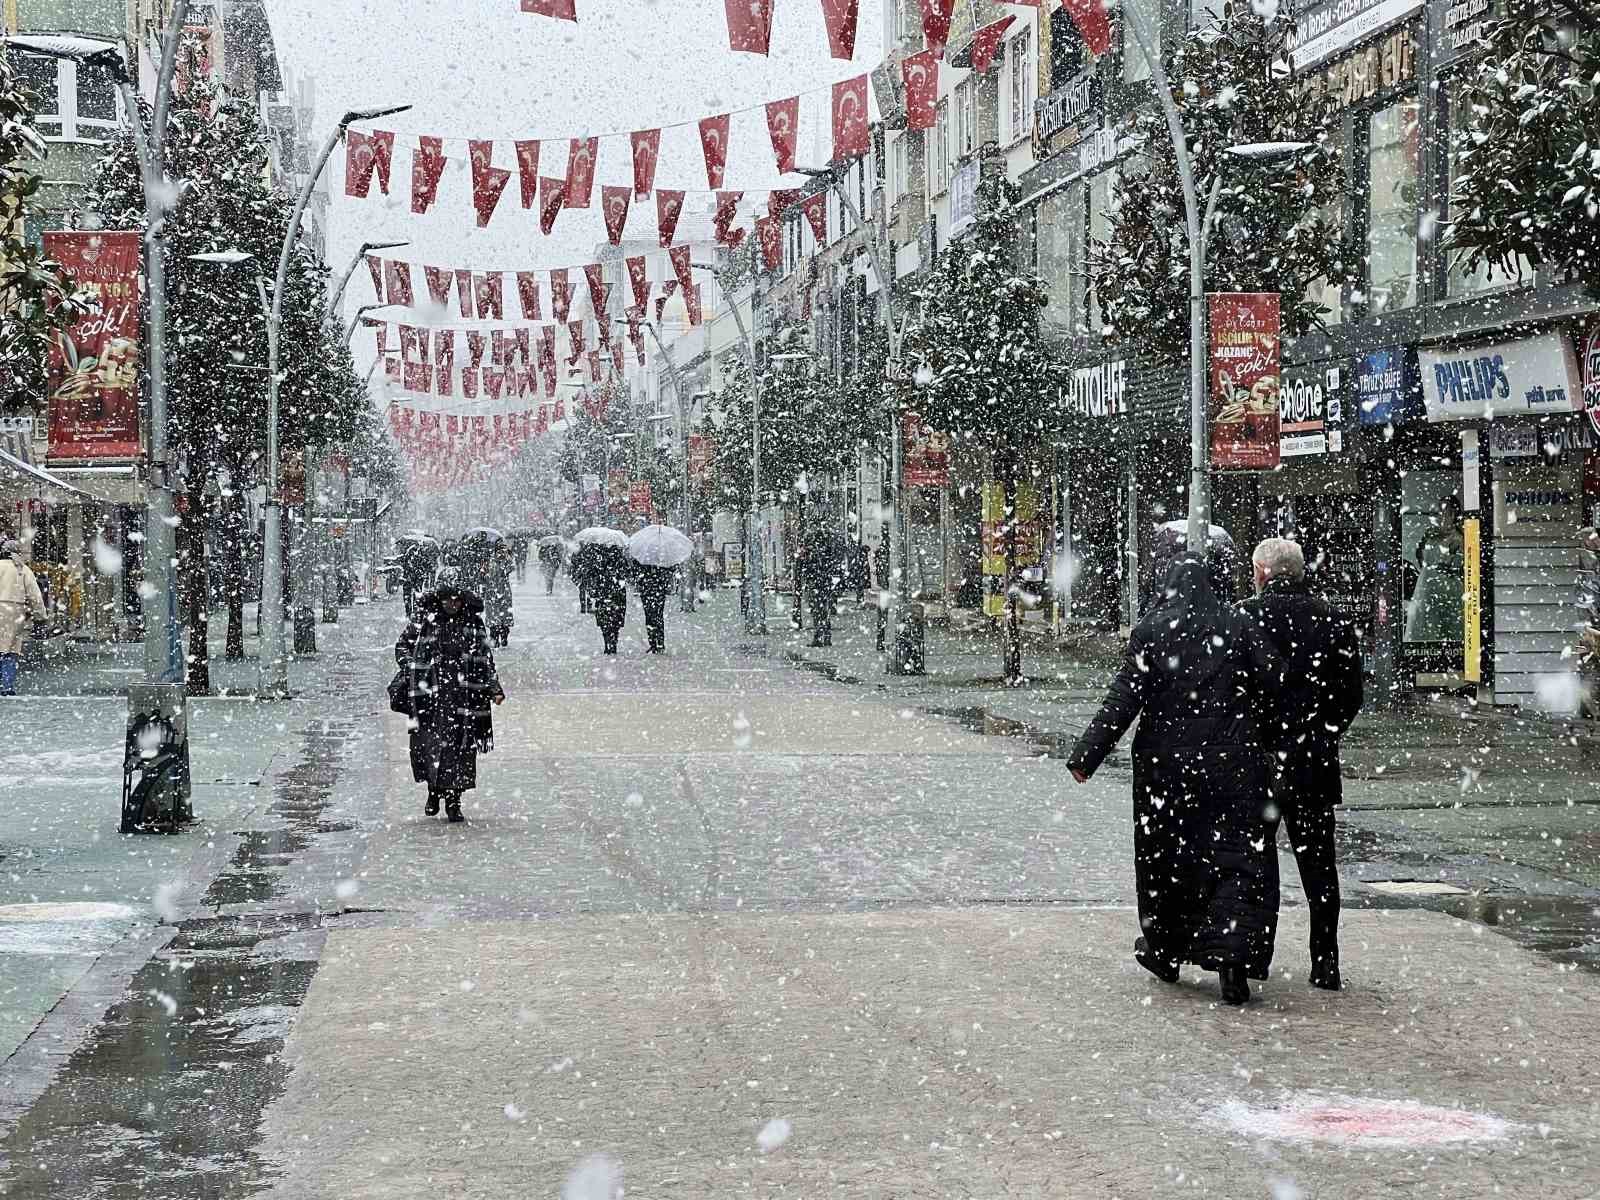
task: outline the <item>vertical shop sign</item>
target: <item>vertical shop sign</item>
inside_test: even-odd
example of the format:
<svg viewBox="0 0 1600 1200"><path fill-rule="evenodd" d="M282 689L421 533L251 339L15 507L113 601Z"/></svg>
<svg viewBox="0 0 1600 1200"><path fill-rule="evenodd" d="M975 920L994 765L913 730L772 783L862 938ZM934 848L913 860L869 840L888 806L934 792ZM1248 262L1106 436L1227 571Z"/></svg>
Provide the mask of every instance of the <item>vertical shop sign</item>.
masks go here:
<svg viewBox="0 0 1600 1200"><path fill-rule="evenodd" d="M1464 677L1468 682L1478 683L1482 681L1481 615L1480 598L1481 570L1481 522L1479 518L1465 518L1462 523L1463 551L1463 619Z"/></svg>
<svg viewBox="0 0 1600 1200"><path fill-rule="evenodd" d="M1280 461L1279 428L1279 297L1277 293L1214 293L1207 295L1211 326L1209 422L1212 468L1226 470L1275 470Z"/></svg>
<svg viewBox="0 0 1600 1200"><path fill-rule="evenodd" d="M709 476L711 462L714 452L714 443L708 436L699 434L689 435L687 450L689 475L694 482L704 482Z"/></svg>
<svg viewBox="0 0 1600 1200"><path fill-rule="evenodd" d="M1583 406L1596 433L1600 435L1600 320L1591 323L1582 340L1582 386Z"/></svg>
<svg viewBox="0 0 1600 1200"><path fill-rule="evenodd" d="M902 442L904 458L904 486L909 487L944 487L948 482L948 438L946 434L933 430L915 413L905 413L902 418Z"/></svg>
<svg viewBox="0 0 1600 1200"><path fill-rule="evenodd" d="M140 235L136 232L50 232L43 234L44 252L63 266L79 288L94 297L93 310L55 337L49 351L49 457L53 459L132 458L140 454L139 389L139 307Z"/></svg>
<svg viewBox="0 0 1600 1200"><path fill-rule="evenodd" d="M997 480L983 484L981 513L982 523L982 573L985 577L984 610L986 616L1004 615L1007 538L1011 520L1016 521L1014 566L1018 569L1037 565L1041 562L1042 537L1037 488L1031 484L1018 484L1016 490L1016 512L1009 520L1005 503L1005 485Z"/></svg>

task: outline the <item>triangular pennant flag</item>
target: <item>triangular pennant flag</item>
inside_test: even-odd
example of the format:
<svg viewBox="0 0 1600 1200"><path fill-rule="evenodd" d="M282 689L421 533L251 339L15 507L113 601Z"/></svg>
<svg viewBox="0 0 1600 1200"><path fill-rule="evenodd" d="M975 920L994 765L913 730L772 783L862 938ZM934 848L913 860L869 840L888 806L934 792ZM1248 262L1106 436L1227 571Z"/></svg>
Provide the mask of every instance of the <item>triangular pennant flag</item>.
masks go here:
<svg viewBox="0 0 1600 1200"><path fill-rule="evenodd" d="M619 376L623 374L625 366L621 339L610 342L613 369Z"/></svg>
<svg viewBox="0 0 1600 1200"><path fill-rule="evenodd" d="M1004 34L1017 18L1008 15L979 28L975 34L970 49L970 61L971 69L980 74L986 73L992 65Z"/></svg>
<svg viewBox="0 0 1600 1200"><path fill-rule="evenodd" d="M685 193L680 190L671 190L661 189L656 192L658 215L658 226L659 244L663 247L669 246L672 242L684 202Z"/></svg>
<svg viewBox="0 0 1600 1200"><path fill-rule="evenodd" d="M567 324L571 354L568 360L569 365L576 363L584 353L586 345L585 324L581 319Z"/></svg>
<svg viewBox="0 0 1600 1200"><path fill-rule="evenodd" d="M567 268L558 268L550 270L553 315L556 321L566 323L569 318L571 299L570 281Z"/></svg>
<svg viewBox="0 0 1600 1200"><path fill-rule="evenodd" d="M347 196L365 198L369 197L372 178L376 170L381 193L388 196L394 137L393 131L378 131L368 134L346 129L346 165L345 192Z"/></svg>
<svg viewBox="0 0 1600 1200"><path fill-rule="evenodd" d="M433 305L443 308L448 306L450 294L454 279L451 269L425 265L424 270L429 297Z"/></svg>
<svg viewBox="0 0 1600 1200"><path fill-rule="evenodd" d="M476 307L476 318L480 320L493 319L500 320L504 318L503 307L503 275L500 271L475 275L474 288Z"/></svg>
<svg viewBox="0 0 1600 1200"><path fill-rule="evenodd" d="M786 174L794 169L799 119L799 96L768 103L765 107L766 119L778 171Z"/></svg>
<svg viewBox="0 0 1600 1200"><path fill-rule="evenodd" d="M516 341L519 360L524 366L531 365L532 360L531 353L531 332L527 327L516 329Z"/></svg>
<svg viewBox="0 0 1600 1200"><path fill-rule="evenodd" d="M709 189L714 190L722 188L727 157L730 114L723 114L702 119L698 124Z"/></svg>
<svg viewBox="0 0 1600 1200"><path fill-rule="evenodd" d="M667 303L667 297L663 295L655 299L654 304L655 320L658 325L662 322L663 318L665 304Z"/></svg>
<svg viewBox="0 0 1600 1200"><path fill-rule="evenodd" d="M606 291L603 268L601 264L596 263L587 265L583 268L590 295L592 311L599 314L606 306Z"/></svg>
<svg viewBox="0 0 1600 1200"><path fill-rule="evenodd" d="M925 50L902 59L902 65L908 128L916 130L932 129L935 123L938 82L938 58L932 50Z"/></svg>
<svg viewBox="0 0 1600 1200"><path fill-rule="evenodd" d="M770 217L757 217L755 224L756 234L766 268L770 271L778 270L782 260L781 229L777 221Z"/></svg>
<svg viewBox="0 0 1600 1200"><path fill-rule="evenodd" d="M413 154L412 195L411 207L414 214L426 213L436 201L439 183L446 165L446 160L442 154L443 139L439 137L421 136L418 148Z"/></svg>
<svg viewBox="0 0 1600 1200"><path fill-rule="evenodd" d="M572 209L585 209L589 207L598 150L598 137L570 139L566 186L565 207Z"/></svg>
<svg viewBox="0 0 1600 1200"><path fill-rule="evenodd" d="M597 350L589 350L586 355L590 376L590 382L599 384L602 380L602 372L599 359L599 354Z"/></svg>
<svg viewBox="0 0 1600 1200"><path fill-rule="evenodd" d="M669 258L678 283L687 291L693 287L691 248L688 244L669 248Z"/></svg>
<svg viewBox="0 0 1600 1200"><path fill-rule="evenodd" d="M464 319L472 319L475 309L474 284L473 272L466 269L456 269L455 274L458 298L459 314Z"/></svg>
<svg viewBox="0 0 1600 1200"><path fill-rule="evenodd" d="M952 18L954 0L920 0L922 25L926 48L941 60L945 55ZM1088 0L1097 4L1100 0Z"/></svg>
<svg viewBox="0 0 1600 1200"><path fill-rule="evenodd" d="M383 263L381 259L369 254L364 257L371 276L376 300L381 303L384 297L383 274Z"/></svg>
<svg viewBox="0 0 1600 1200"><path fill-rule="evenodd" d="M540 147L541 143L537 140L518 140L514 144L519 176L520 204L523 209L531 209L537 204L538 198Z"/></svg>
<svg viewBox="0 0 1600 1200"><path fill-rule="evenodd" d="M552 231L557 217L564 205L566 180L556 177L542 176L540 182L540 226L542 234L548 236Z"/></svg>
<svg viewBox="0 0 1600 1200"><path fill-rule="evenodd" d="M601 189L603 214L609 242L613 245L620 245L629 209L631 190L628 186L615 186L603 185Z"/></svg>
<svg viewBox="0 0 1600 1200"><path fill-rule="evenodd" d="M824 247L828 244L827 227L827 192L818 192L803 200L799 206L810 225L817 244Z"/></svg>
<svg viewBox="0 0 1600 1200"><path fill-rule="evenodd" d="M635 349L638 364L641 368L646 365L644 338L645 305L642 303L625 310L628 326L628 336Z"/></svg>
<svg viewBox="0 0 1600 1200"><path fill-rule="evenodd" d="M733 223L737 218L737 208L743 196L743 191L723 191L716 194L717 207L714 222L714 238L717 244L736 248L743 239L744 230L733 228Z"/></svg>
<svg viewBox="0 0 1600 1200"><path fill-rule="evenodd" d="M698 327L702 322L702 313L700 291L699 285L685 288L685 303L690 327Z"/></svg>
<svg viewBox="0 0 1600 1200"><path fill-rule="evenodd" d="M442 396L451 396L453 392L455 345L454 331L445 329L434 331L434 356L436 367L436 394Z"/></svg>
<svg viewBox="0 0 1600 1200"><path fill-rule="evenodd" d="M847 61L853 58L856 37L858 13L858 0L820 0L826 25L831 57Z"/></svg>
<svg viewBox="0 0 1600 1200"><path fill-rule="evenodd" d="M521 0L521 12L576 22L575 0Z"/></svg>
<svg viewBox="0 0 1600 1200"><path fill-rule="evenodd" d="M653 190L659 151L661 129L634 131L631 135L634 195L636 199L644 199Z"/></svg>
<svg viewBox="0 0 1600 1200"><path fill-rule="evenodd" d="M542 320L540 298L540 289L537 274L533 272L517 272L519 302L523 319L533 321Z"/></svg>
<svg viewBox="0 0 1600 1200"><path fill-rule="evenodd" d="M724 0L730 50L765 55L769 53L770 36L773 11L773 0Z"/></svg>
<svg viewBox="0 0 1600 1200"><path fill-rule="evenodd" d="M490 354L491 362L497 366L506 366L511 362L515 344L514 337L510 331L499 329L491 330L491 347Z"/></svg>
<svg viewBox="0 0 1600 1200"><path fill-rule="evenodd" d="M387 303L411 307L414 302L409 262L396 260L385 260Z"/></svg>
<svg viewBox="0 0 1600 1200"><path fill-rule="evenodd" d="M470 362L469 366L475 369L482 365L485 351L485 343L483 333L475 330L468 330L466 334Z"/></svg>
<svg viewBox="0 0 1600 1200"><path fill-rule="evenodd" d="M861 157L870 151L869 115L867 97L868 76L864 74L835 84L832 89L832 113L833 161L839 161Z"/></svg>
<svg viewBox="0 0 1600 1200"><path fill-rule="evenodd" d="M611 340L611 317L604 307L600 307L595 310L598 340L598 344L602 347L609 347Z"/></svg>
<svg viewBox="0 0 1600 1200"><path fill-rule="evenodd" d="M510 178L510 171L492 166L493 142L486 140L471 140L469 145L474 207L476 212L478 228L483 228L488 224Z"/></svg>
<svg viewBox="0 0 1600 1200"><path fill-rule="evenodd" d="M798 203L801 197L801 189L774 189L769 192L768 203L768 215L775 222L780 222L788 208Z"/></svg>
<svg viewBox="0 0 1600 1200"><path fill-rule="evenodd" d="M1097 57L1104 54L1111 46L1111 28L1108 14L1103 0L1063 0L1063 8L1077 29L1090 52Z"/></svg>
<svg viewBox="0 0 1600 1200"><path fill-rule="evenodd" d="M648 266L646 257L641 255L626 258L625 262L636 306L643 306L649 297L651 286L648 276Z"/></svg>

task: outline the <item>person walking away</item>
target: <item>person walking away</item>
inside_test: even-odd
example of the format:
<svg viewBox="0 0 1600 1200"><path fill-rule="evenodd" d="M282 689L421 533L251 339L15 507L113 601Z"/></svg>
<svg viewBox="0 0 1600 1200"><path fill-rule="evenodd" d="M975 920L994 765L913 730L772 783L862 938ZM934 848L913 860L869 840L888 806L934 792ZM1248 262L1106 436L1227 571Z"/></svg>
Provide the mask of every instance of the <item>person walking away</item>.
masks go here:
<svg viewBox="0 0 1600 1200"><path fill-rule="evenodd" d="M482 600L472 593L447 584L418 597L416 615L407 625L395 647L396 662L407 679L411 711L409 750L414 780L428 785L425 815L436 815L443 804L449 822L462 822L461 796L476 786L478 754L493 750L492 705L502 704L506 698L498 676L484 621Z"/></svg>
<svg viewBox="0 0 1600 1200"><path fill-rule="evenodd" d="M14 539L0 543L0 696L15 696L20 659L25 646L26 632L30 621L45 616L46 606L36 577L22 557L22 545Z"/></svg>
<svg viewBox="0 0 1600 1200"><path fill-rule="evenodd" d="M841 580L841 562L832 538L821 522L813 522L804 535L801 569L806 600L811 610L813 637L810 644L815 647L831 646L833 607Z"/></svg>
<svg viewBox="0 0 1600 1200"><path fill-rule="evenodd" d="M577 587L579 594L580 614L587 614L593 612L591 592L594 565L597 549L592 544L580 543L568 563L569 576Z"/></svg>
<svg viewBox="0 0 1600 1200"><path fill-rule="evenodd" d="M1143 936L1134 943L1135 961L1166 982L1177 982L1183 961L1217 971L1225 1003L1248 1002L1247 971L1252 965L1270 963L1277 904L1270 847L1264 840L1270 770L1261 730L1280 689L1282 666L1255 625L1215 596L1204 559L1188 555L1173 565L1162 600L1133 630L1124 662L1099 712L1072 751L1067 763L1076 781L1086 783L1135 719L1140 719L1133 745L1135 864L1138 913Z"/></svg>
<svg viewBox="0 0 1600 1200"><path fill-rule="evenodd" d="M511 557L504 546L497 546L483 554L480 564L480 577L486 611L486 619L493 646L508 647L510 630L515 624L511 578L514 569Z"/></svg>
<svg viewBox="0 0 1600 1200"><path fill-rule="evenodd" d="M873 554L876 575L877 609L876 650L883 651L885 646L892 575L890 558L888 525L881 530L880 540Z"/></svg>
<svg viewBox="0 0 1600 1200"><path fill-rule="evenodd" d="M665 603L673 588L674 569L639 564L635 578L635 584L643 607L648 639L648 653L665 653Z"/></svg>
<svg viewBox="0 0 1600 1200"><path fill-rule="evenodd" d="M541 544L538 550L540 568L545 580L547 595L553 595L555 583L562 561L562 547L557 541L546 544Z"/></svg>
<svg viewBox="0 0 1600 1200"><path fill-rule="evenodd" d="M1363 701L1363 669L1357 632L1309 588L1302 548L1289 539L1267 538L1257 546L1252 556L1256 596L1240 605L1284 663L1285 681L1281 702L1263 732L1273 759L1272 805L1267 809L1268 847L1273 850L1280 818L1286 827L1309 911L1311 972L1309 982L1319 988L1338 991L1341 985L1337 931L1340 908L1340 889L1335 858L1335 807L1342 803L1339 741L1358 715ZM1252 974L1264 976L1265 963L1255 963ZM1276 851L1269 855L1276 888Z"/></svg>
<svg viewBox="0 0 1600 1200"><path fill-rule="evenodd" d="M863 602L865 593L870 584L870 554L864 542L858 541L851 547L850 574L851 584L856 594L857 607Z"/></svg>
<svg viewBox="0 0 1600 1200"><path fill-rule="evenodd" d="M629 575L628 562L620 548L615 546L586 547L592 557L585 571L588 584L589 601L603 638L604 654L617 655L620 632L625 625L627 602L625 586Z"/></svg>
<svg viewBox="0 0 1600 1200"><path fill-rule="evenodd" d="M509 541L511 557L515 568L516 582L519 586L525 583L531 539L526 536L513 535Z"/></svg>

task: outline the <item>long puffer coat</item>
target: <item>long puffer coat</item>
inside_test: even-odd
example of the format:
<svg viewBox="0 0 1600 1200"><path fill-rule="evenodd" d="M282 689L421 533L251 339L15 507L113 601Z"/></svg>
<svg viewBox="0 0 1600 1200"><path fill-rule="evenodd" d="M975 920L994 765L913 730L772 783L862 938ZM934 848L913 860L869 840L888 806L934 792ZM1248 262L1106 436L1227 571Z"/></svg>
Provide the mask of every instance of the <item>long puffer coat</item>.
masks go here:
<svg viewBox="0 0 1600 1200"><path fill-rule="evenodd" d="M1137 899L1140 922L1152 959L1171 965L1191 961L1208 969L1270 963L1278 902L1263 820L1269 797L1269 766L1261 727L1280 690L1282 667L1253 623L1217 600L1204 560L1186 556L1172 568L1162 600L1132 631L1126 659L1099 712L1072 752L1068 766L1091 776L1135 719L1140 722L1132 745Z"/></svg>
<svg viewBox="0 0 1600 1200"><path fill-rule="evenodd" d="M395 647L396 662L409 676L413 719L409 747L414 780L428 783L432 792L457 794L475 788L477 755L493 748L492 702L503 695L482 615L483 603L476 595L446 585L419 597L415 614ZM446 601L458 595L464 603L454 615L445 608Z"/></svg>

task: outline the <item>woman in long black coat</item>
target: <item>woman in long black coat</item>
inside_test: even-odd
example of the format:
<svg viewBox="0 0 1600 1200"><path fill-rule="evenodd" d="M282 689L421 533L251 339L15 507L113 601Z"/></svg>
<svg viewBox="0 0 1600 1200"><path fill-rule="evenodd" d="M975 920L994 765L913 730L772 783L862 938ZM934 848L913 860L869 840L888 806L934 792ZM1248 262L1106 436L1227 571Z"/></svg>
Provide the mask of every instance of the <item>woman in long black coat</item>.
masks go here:
<svg viewBox="0 0 1600 1200"><path fill-rule="evenodd" d="M625 624L627 605L626 584L631 574L630 563L622 549L615 546L594 546L585 570L588 592L597 625L602 632L605 655L617 654L620 631Z"/></svg>
<svg viewBox="0 0 1600 1200"><path fill-rule="evenodd" d="M1262 734L1281 687L1282 666L1254 624L1216 598L1204 560L1190 556L1172 566L1163 597L1132 632L1124 666L1114 680L1102 708L1075 747L1068 764L1079 783L1091 776L1137 717L1133 754L1137 903L1142 935L1135 944L1136 961L1166 982L1176 982L1183 961L1219 972L1224 1001L1244 1004L1249 998L1247 968L1270 963L1278 902L1266 828L1270 764Z"/></svg>
<svg viewBox="0 0 1600 1200"><path fill-rule="evenodd" d="M492 704L502 704L506 697L499 680L484 621L482 601L474 594L447 584L419 597L415 613L395 647L396 662L408 678L412 719L409 748L414 780L427 784L426 815L436 815L442 803L450 822L462 822L461 797L476 786L477 756L493 748Z"/></svg>

